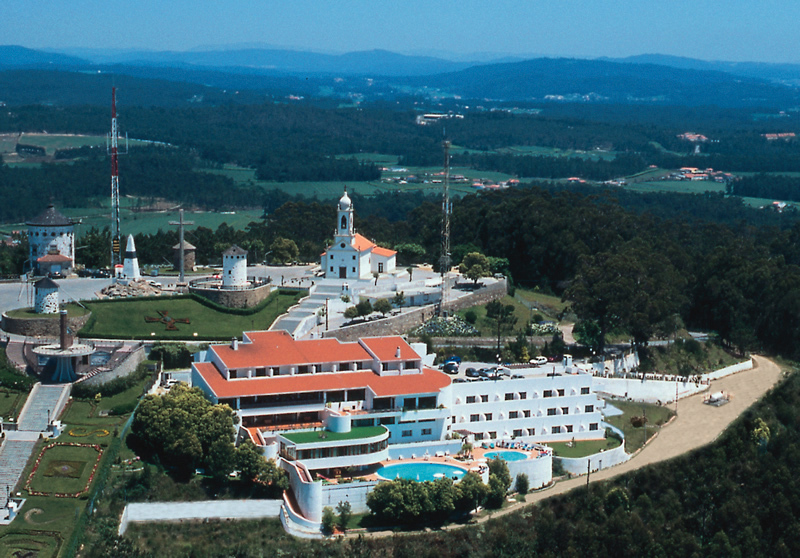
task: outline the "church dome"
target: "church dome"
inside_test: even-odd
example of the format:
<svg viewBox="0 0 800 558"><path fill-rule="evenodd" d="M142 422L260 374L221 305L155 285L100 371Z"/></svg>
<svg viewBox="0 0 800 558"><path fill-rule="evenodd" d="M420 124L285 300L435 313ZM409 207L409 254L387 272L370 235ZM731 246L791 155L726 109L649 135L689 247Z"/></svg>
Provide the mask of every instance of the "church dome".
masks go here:
<svg viewBox="0 0 800 558"><path fill-rule="evenodd" d="M342 197L340 198L339 203L339 209L342 210L349 210L351 207L351 201L347 194L346 189Z"/></svg>

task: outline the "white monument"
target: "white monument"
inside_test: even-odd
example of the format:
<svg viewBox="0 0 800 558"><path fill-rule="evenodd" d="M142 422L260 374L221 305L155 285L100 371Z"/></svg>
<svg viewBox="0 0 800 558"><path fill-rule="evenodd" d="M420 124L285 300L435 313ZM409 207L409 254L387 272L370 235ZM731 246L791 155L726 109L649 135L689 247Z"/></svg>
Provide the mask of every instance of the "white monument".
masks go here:
<svg viewBox="0 0 800 558"><path fill-rule="evenodd" d="M122 274L122 279L133 280L138 280L141 278L138 261L136 253L134 239L132 235L129 235L128 237L126 250L124 256Z"/></svg>

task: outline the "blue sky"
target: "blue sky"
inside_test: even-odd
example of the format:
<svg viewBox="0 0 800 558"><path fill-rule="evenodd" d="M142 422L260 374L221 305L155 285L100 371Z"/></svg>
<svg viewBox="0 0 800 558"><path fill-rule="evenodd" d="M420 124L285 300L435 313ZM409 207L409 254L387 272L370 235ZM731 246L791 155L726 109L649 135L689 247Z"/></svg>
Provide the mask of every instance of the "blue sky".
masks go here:
<svg viewBox="0 0 800 558"><path fill-rule="evenodd" d="M159 50L182 50L211 45L257 43L327 52L341 52L379 48L401 52L438 54L442 52L593 57L658 53L706 59L739 61L800 62L800 1L778 0L557 0L544 1L474 0L449 1L433 0L282 0L6 0L0 13L0 44L16 44L32 48L129 48Z"/></svg>

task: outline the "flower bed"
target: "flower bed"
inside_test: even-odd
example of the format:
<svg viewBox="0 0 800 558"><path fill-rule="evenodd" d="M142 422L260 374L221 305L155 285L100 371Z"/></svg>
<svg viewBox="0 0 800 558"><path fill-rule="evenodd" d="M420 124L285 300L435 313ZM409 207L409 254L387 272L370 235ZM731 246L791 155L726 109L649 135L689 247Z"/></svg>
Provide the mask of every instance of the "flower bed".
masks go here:
<svg viewBox="0 0 800 558"><path fill-rule="evenodd" d="M98 437L105 437L111 434L107 429L97 429L92 431L84 432L78 432L88 430L83 428L74 428L69 431L69 435L73 437L86 437L94 435Z"/></svg>
<svg viewBox="0 0 800 558"><path fill-rule="evenodd" d="M53 496L61 498L77 498L87 493L95 475L103 454L103 448L96 444L64 443L55 443L43 447L25 484L24 487L31 496ZM58 446L65 447L80 447L91 448L97 451L98 455L86 484L80 491L73 493L47 492L32 490L31 484L40 466L47 451Z"/></svg>
<svg viewBox="0 0 800 558"><path fill-rule="evenodd" d="M479 335L479 331L474 327L458 316L455 316L447 318L435 317L416 329L412 330L411 336L429 335L435 337L462 337L475 336Z"/></svg>

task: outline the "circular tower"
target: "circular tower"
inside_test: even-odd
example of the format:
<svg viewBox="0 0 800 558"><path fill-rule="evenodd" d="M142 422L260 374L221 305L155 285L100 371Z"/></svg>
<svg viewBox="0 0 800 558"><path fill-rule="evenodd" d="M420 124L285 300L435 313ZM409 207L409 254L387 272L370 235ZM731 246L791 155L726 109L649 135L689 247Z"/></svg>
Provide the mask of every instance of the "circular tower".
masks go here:
<svg viewBox="0 0 800 558"><path fill-rule="evenodd" d="M247 286L247 251L234 244L223 253L223 267L222 288L238 288Z"/></svg>
<svg viewBox="0 0 800 558"><path fill-rule="evenodd" d="M74 222L56 210L53 204L49 204L44 212L28 223L29 254L31 266L37 271L43 273L51 272L49 259L55 261L54 255L62 256L57 263L60 272L69 272L74 264L75 245L74 232ZM45 258L45 261L39 262L40 258Z"/></svg>
<svg viewBox="0 0 800 558"><path fill-rule="evenodd" d="M59 285L49 278L44 278L34 283L35 295L35 305L34 309L36 313L51 314L59 313Z"/></svg>

